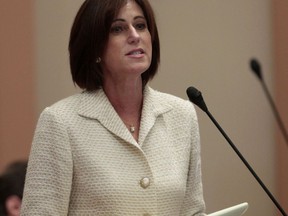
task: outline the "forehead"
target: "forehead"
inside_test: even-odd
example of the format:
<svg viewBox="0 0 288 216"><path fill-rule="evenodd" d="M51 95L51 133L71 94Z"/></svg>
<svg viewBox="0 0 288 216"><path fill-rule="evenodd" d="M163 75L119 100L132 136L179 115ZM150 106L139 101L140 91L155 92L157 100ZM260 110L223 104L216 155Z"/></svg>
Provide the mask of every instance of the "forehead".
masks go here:
<svg viewBox="0 0 288 216"><path fill-rule="evenodd" d="M129 15L134 16L132 15L137 16L142 15L143 17L143 11L141 7L135 2L137 1L131 0L127 0L119 10L119 11L116 17L118 18L122 16L126 16Z"/></svg>

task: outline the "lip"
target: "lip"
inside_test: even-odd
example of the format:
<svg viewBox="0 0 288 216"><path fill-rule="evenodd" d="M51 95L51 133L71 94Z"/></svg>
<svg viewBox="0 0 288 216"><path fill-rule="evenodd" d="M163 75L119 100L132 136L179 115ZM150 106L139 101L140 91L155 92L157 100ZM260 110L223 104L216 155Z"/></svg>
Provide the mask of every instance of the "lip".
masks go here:
<svg viewBox="0 0 288 216"><path fill-rule="evenodd" d="M139 49L134 49L130 51L125 55L127 56L136 56L143 55L145 53L143 49L141 48L137 48Z"/></svg>

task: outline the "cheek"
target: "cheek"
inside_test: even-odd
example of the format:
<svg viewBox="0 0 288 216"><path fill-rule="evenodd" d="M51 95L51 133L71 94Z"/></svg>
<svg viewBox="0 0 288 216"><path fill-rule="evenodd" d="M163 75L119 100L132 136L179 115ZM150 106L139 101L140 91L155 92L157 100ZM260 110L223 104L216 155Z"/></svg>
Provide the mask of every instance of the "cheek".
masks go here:
<svg viewBox="0 0 288 216"><path fill-rule="evenodd" d="M119 56L119 50L116 44L111 43L107 45L106 50L104 53L103 57L103 61L107 63L110 62L110 63L118 59L114 57Z"/></svg>
<svg viewBox="0 0 288 216"><path fill-rule="evenodd" d="M152 52L153 54L152 50L153 48L152 47L152 43L150 41L149 45L149 49L148 47L149 51L149 56L151 61L152 59Z"/></svg>
<svg viewBox="0 0 288 216"><path fill-rule="evenodd" d="M150 34L149 35L149 36L147 40L147 43L150 51L150 55L152 55L152 40Z"/></svg>

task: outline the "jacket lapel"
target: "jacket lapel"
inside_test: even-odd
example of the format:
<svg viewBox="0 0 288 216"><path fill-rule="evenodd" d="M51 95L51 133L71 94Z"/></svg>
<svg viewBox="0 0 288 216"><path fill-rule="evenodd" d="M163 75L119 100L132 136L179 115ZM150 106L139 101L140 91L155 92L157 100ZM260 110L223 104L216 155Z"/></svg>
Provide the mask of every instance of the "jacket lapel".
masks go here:
<svg viewBox="0 0 288 216"><path fill-rule="evenodd" d="M108 130L124 140L135 145L136 141L135 140L126 127L114 109L103 90L99 88L99 90L91 92L83 92L81 96L80 106L78 112L78 114L84 117L97 120Z"/></svg>
<svg viewBox="0 0 288 216"><path fill-rule="evenodd" d="M148 135L150 130L151 130L159 116L171 110L173 108L169 105L164 103L162 105L161 101L163 101L163 99L159 97L159 93L148 86L146 86L144 92L144 98L142 112L141 118L141 122L139 138L139 144L141 147L145 140L145 139Z"/></svg>
<svg viewBox="0 0 288 216"><path fill-rule="evenodd" d="M111 104L103 90L101 89L91 92L82 92L80 99L80 105L78 111L78 115L88 118L98 120L105 128L119 137L124 140L134 145L142 145L156 121L157 117L171 110L173 108L169 105L161 102L162 101L158 93L147 85L144 90L144 98L142 112L141 117L141 121L139 137L138 144L135 140Z"/></svg>

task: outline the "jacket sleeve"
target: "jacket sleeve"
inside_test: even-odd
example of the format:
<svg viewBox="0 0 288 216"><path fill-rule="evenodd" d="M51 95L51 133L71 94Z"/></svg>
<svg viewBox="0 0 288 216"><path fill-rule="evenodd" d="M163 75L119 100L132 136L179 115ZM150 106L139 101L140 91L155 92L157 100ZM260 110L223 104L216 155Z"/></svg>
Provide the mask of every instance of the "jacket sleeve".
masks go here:
<svg viewBox="0 0 288 216"><path fill-rule="evenodd" d="M73 169L72 156L67 128L61 119L59 113L55 112L48 108L46 108L41 115L39 119L35 133L29 158L21 210L21 215L23 216L27 215L31 216L36 215L49 215L54 216L67 215L69 204L69 198L71 189Z"/></svg>
<svg viewBox="0 0 288 216"><path fill-rule="evenodd" d="M205 216L205 204L203 196L202 175L201 168L201 164L200 139L198 121L196 111L192 104L192 109L190 105L190 111L189 120L191 120L190 124L191 142L190 160L189 169L186 187L186 192L182 210L180 216Z"/></svg>

